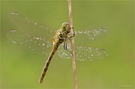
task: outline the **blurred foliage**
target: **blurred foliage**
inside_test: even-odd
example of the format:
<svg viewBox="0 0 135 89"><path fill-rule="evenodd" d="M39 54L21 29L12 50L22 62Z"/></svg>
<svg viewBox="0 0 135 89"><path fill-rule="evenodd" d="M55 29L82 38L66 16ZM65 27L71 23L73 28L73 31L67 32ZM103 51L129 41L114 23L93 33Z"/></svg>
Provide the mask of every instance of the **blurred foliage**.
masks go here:
<svg viewBox="0 0 135 89"><path fill-rule="evenodd" d="M83 0L85 1L79 0L73 0L72 3L73 17L73 21L75 29L76 30L94 29L103 27L109 31L108 36L104 39L91 44L87 41L84 43L80 43L87 46L91 45L95 47L104 48L109 56L105 60L92 62L90 61L85 61L83 62L77 61L77 72L79 89L105 89L103 88L110 89L133 89L134 85L134 38L134 0L124 1L126 0ZM68 21L68 12L67 1L65 0L18 0L12 1L6 0L2 0L1 3L1 45L1 65L0 63L1 69L0 73L1 77L0 80L1 86L0 84L1 89L40 89L44 88L49 89L73 89L73 80L72 65L71 60L64 60L55 55L47 73L44 80L43 84L39 85L38 80L43 66L47 56L36 55L32 53L13 44L7 39L6 34L11 28L14 28L13 24L10 21L8 17L11 12L18 12L25 16L26 16L33 20L51 27L52 28L57 30L63 22Z"/></svg>

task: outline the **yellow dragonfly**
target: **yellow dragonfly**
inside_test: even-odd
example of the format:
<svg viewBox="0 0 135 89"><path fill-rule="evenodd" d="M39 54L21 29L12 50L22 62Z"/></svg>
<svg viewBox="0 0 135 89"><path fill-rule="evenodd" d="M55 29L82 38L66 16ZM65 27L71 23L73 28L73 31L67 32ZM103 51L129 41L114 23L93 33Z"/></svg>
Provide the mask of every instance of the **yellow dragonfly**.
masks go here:
<svg viewBox="0 0 135 89"><path fill-rule="evenodd" d="M11 21L15 26L16 29L11 29L7 34L7 36L13 43L18 44L18 45L31 50L40 54L47 55L49 55L42 72L41 77L39 82L42 83L45 75L47 71L49 65L51 61L53 56L58 49L58 54L61 58L68 59L69 59L71 55L70 50L71 50L70 45L67 41L70 39L70 32L71 28L69 23L68 22L64 22L61 27L61 28L57 30L54 36L53 35L53 31L49 28L46 26L41 25L36 22L32 21L29 19L21 15L17 12L13 12L10 16ZM105 50L104 50L101 48L96 48L81 46L75 46L76 55L76 59L82 61L90 59L91 61L99 59L98 60L104 59L108 55ZM107 35L108 31L102 28L99 29L91 30L89 30L75 31L75 36L79 38L79 39L84 38L87 40L92 41L103 37ZM62 43L64 46L65 47L60 46ZM52 52L49 52L50 51Z"/></svg>

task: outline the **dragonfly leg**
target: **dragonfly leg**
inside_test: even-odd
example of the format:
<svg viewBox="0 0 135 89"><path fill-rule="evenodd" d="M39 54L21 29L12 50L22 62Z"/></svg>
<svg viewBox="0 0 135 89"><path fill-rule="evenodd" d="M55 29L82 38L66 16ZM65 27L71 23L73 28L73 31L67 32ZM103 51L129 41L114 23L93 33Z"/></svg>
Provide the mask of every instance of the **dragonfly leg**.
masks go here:
<svg viewBox="0 0 135 89"><path fill-rule="evenodd" d="M68 38L64 37L64 46L63 46L65 50L67 50L67 46L66 39Z"/></svg>
<svg viewBox="0 0 135 89"><path fill-rule="evenodd" d="M65 50L69 52L71 52L71 50L69 46L71 45L68 45L68 44L66 39L68 38L65 38L63 47L64 49Z"/></svg>
<svg viewBox="0 0 135 89"><path fill-rule="evenodd" d="M71 52L70 46L69 48L67 44L68 43L64 43L64 47L63 45L64 50L69 51L67 52Z"/></svg>

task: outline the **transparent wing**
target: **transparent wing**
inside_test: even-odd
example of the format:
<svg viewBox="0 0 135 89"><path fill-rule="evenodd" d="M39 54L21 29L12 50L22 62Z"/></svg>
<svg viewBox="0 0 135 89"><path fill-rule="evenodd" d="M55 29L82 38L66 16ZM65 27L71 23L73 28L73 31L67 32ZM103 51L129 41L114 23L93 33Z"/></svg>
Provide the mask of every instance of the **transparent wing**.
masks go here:
<svg viewBox="0 0 135 89"><path fill-rule="evenodd" d="M104 49L98 48L94 48L90 47L78 46L80 47L76 47L75 51L76 49L76 54L77 60L83 61L88 60L92 61L97 60L101 60L106 59L104 58L108 56L108 55Z"/></svg>
<svg viewBox="0 0 135 89"><path fill-rule="evenodd" d="M101 60L105 59L108 55L106 51L100 48L96 48L81 46L75 46L75 48L76 60L84 61L87 60L93 61L97 60ZM71 57L71 53L66 50L62 49L62 45L60 48L59 46L58 54L61 58L70 59ZM69 46L71 45L68 45L68 50L71 50Z"/></svg>
<svg viewBox="0 0 135 89"><path fill-rule="evenodd" d="M51 28L49 28L46 26L41 25L36 22L35 22L31 20L26 17L25 17L20 14L16 12L12 12L9 16L9 17L11 21L15 26L17 29L18 30L19 30L28 34L36 36L45 36L47 40L47 37L49 41L50 39L50 38L54 37L53 36Z"/></svg>
<svg viewBox="0 0 135 89"><path fill-rule="evenodd" d="M90 42L98 40L104 38L108 33L108 31L103 28L99 28L101 29L87 30L85 30L75 31L75 40L78 40Z"/></svg>
<svg viewBox="0 0 135 89"><path fill-rule="evenodd" d="M23 47L27 49L29 49L33 51L34 52L41 54L49 54L50 49L52 45L51 39L53 38L52 30L46 27L47 26L42 26L29 20L29 19L22 16L18 13L15 12L11 14L10 17L11 20L13 24L14 24L16 29L11 29L7 34L7 36L13 43L18 44Z"/></svg>

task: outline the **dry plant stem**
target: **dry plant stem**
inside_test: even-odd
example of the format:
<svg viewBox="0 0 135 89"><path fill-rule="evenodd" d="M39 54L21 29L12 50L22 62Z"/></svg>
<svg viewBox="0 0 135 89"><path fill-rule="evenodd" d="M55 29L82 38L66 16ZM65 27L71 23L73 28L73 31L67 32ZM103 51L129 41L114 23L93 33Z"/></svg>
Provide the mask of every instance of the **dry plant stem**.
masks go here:
<svg viewBox="0 0 135 89"><path fill-rule="evenodd" d="M74 43L74 39L73 34L74 34L73 30L73 26L72 15L71 0L68 0L68 7L69 13L69 17L71 28L71 33L70 31L71 37L71 42L72 56L72 64L74 77L74 89L78 89L77 79L76 66L75 56Z"/></svg>

